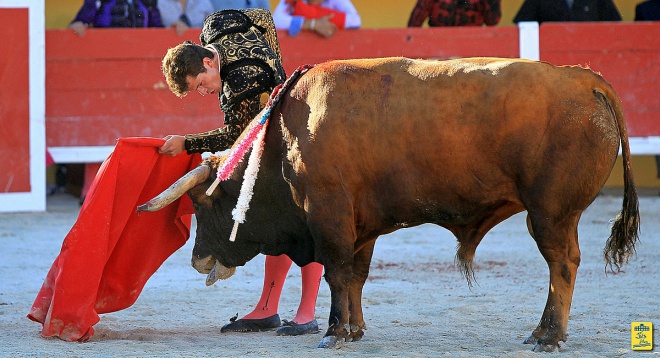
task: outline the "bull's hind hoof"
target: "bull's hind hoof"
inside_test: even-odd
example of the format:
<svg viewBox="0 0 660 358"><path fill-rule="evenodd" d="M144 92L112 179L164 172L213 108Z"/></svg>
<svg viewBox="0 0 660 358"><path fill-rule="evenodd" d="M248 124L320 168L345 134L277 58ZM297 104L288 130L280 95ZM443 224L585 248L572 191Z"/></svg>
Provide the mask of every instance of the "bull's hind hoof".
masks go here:
<svg viewBox="0 0 660 358"><path fill-rule="evenodd" d="M349 335L349 341L354 342L360 341L364 335L364 333L362 330L358 330L358 331L351 332Z"/></svg>
<svg viewBox="0 0 660 358"><path fill-rule="evenodd" d="M533 336L534 335L530 335L523 343L524 344L535 344L537 343L539 339L538 338Z"/></svg>
<svg viewBox="0 0 660 358"><path fill-rule="evenodd" d="M339 339L335 336L325 336L321 341L318 346L318 348L333 348L338 349L342 347L343 347L344 339Z"/></svg>
<svg viewBox="0 0 660 358"><path fill-rule="evenodd" d="M568 336L566 333L562 337L564 338L553 339L546 337L536 338L533 334L524 341L525 344L534 344L534 347L531 349L535 352L554 352L559 351L560 347L560 342L565 342Z"/></svg>

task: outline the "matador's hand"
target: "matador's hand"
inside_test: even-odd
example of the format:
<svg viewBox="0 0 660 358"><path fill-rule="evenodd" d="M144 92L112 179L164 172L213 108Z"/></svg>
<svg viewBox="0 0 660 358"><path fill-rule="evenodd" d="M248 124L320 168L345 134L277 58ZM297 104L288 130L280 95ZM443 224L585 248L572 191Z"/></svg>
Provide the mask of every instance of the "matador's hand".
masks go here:
<svg viewBox="0 0 660 358"><path fill-rule="evenodd" d="M159 153L170 156L175 156L179 154L185 150L185 136L177 135L169 135L163 138L167 141L159 149Z"/></svg>

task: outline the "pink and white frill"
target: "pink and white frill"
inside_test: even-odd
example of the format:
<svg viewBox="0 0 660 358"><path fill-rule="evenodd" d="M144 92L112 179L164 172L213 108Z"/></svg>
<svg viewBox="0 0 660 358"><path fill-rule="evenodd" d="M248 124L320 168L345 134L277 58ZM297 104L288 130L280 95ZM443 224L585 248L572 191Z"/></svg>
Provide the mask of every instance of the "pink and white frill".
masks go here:
<svg viewBox="0 0 660 358"><path fill-rule="evenodd" d="M260 112L260 116L254 119L255 123L248 129L248 133L237 143L232 148L227 158L218 169L216 179L206 192L209 197L220 182L229 178L233 173L236 167L242 160L249 149L252 149L237 202L237 204L232 213L233 218L235 222L230 237L230 241L235 241L237 231L239 223L244 223L246 214L253 194L253 190L256 180L260 165L261 156L265 146L265 137L272 108L280 99L281 95L289 86L293 81L313 67L309 65L302 65L296 69L292 75L282 84L278 85L273 91L264 109Z"/></svg>

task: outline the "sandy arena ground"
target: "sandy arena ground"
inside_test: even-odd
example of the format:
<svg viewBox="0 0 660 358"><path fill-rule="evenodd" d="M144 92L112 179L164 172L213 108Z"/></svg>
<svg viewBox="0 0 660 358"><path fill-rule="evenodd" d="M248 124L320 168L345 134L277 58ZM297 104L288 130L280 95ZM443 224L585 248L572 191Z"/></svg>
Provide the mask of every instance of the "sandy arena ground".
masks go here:
<svg viewBox="0 0 660 358"><path fill-rule="evenodd" d="M40 337L40 326L25 317L53 261L58 254L63 239L75 221L79 209L77 199L64 193L49 198L47 213L0 214L0 333L0 357L339 357L539 357L523 341L537 325L547 298L548 268L525 227L525 214L518 214L493 229L478 248L475 261L478 284L470 290L453 263L456 243L450 231L430 225L401 230L379 239L373 259L370 278L365 286L363 304L368 328L362 341L349 343L339 350L315 349L323 333L297 337L280 337L271 332L243 334L220 334L220 327L237 313L241 316L249 311L258 298L263 278L263 255L238 270L234 278L205 287L205 276L198 273L189 265L193 239L171 256L149 281L135 305L123 311L104 315L95 327L96 335L87 343L72 343ZM606 274L602 254L611 221L621 208L621 196L601 195L583 215L579 231L582 256L568 329L569 339L562 347L560 357L659 357L660 295L660 196L641 197L642 235L637 254L621 274ZM630 326L632 321L652 321L655 325L655 349L646 353L632 351L630 345ZM290 271L280 306L282 319L291 319L297 306L300 290L300 270L294 266ZM317 305L317 316L323 332L327 327L330 294L326 283L322 282Z"/></svg>

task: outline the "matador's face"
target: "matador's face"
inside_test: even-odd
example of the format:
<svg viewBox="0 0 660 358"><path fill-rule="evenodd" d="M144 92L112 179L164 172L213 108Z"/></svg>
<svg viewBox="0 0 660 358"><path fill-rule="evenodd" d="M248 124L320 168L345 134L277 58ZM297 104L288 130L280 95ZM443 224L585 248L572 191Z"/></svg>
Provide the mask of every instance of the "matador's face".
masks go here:
<svg viewBox="0 0 660 358"><path fill-rule="evenodd" d="M189 76L187 77L188 91L197 91L203 96L207 94L216 94L220 92L222 88L222 82L220 76L218 63L216 59L204 58L204 64L205 72L201 72L195 77Z"/></svg>

